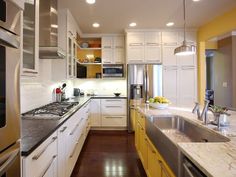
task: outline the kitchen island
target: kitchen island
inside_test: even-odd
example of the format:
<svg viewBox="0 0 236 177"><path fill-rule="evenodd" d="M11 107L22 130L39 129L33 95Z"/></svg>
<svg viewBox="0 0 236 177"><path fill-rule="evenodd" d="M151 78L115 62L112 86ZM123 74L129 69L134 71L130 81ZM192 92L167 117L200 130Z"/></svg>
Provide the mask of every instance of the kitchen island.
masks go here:
<svg viewBox="0 0 236 177"><path fill-rule="evenodd" d="M142 105L137 107L138 112L146 117L147 122L148 117L157 116L165 117L176 116L180 116L196 125L196 126L209 128L208 129L213 132L211 133L223 135L231 140L227 142L179 142L176 144L181 153L194 163L206 176L213 177L231 177L236 176L236 114L233 112L231 112L230 121L231 123L229 127L225 128L220 132L213 130L217 126L209 125L203 125L203 123L197 119L197 115L191 113L191 109L188 109L172 107L164 110L160 110L154 109L148 106ZM210 118L213 115L209 115Z"/></svg>

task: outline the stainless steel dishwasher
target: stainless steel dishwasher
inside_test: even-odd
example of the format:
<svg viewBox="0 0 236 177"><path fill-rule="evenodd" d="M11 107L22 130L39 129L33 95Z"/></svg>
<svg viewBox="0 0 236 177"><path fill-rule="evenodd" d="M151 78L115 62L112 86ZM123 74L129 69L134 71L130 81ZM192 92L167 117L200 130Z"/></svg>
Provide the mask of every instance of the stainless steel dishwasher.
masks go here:
<svg viewBox="0 0 236 177"><path fill-rule="evenodd" d="M188 158L184 157L183 164L182 163L183 167L183 177L207 177L202 171L191 162Z"/></svg>

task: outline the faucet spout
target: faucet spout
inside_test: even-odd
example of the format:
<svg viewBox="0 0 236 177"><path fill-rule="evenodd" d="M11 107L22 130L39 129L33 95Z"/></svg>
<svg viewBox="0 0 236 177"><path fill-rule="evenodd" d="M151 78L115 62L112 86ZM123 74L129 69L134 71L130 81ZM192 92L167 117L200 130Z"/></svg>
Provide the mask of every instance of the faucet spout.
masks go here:
<svg viewBox="0 0 236 177"><path fill-rule="evenodd" d="M209 100L205 100L204 102L204 106L203 110L201 114L201 121L202 119L204 123L206 126L208 122L208 118L207 114L209 106Z"/></svg>
<svg viewBox="0 0 236 177"><path fill-rule="evenodd" d="M200 114L200 110L199 103L197 102L195 102L195 105L192 111L192 113L196 113L197 111L197 116L199 120L201 116Z"/></svg>

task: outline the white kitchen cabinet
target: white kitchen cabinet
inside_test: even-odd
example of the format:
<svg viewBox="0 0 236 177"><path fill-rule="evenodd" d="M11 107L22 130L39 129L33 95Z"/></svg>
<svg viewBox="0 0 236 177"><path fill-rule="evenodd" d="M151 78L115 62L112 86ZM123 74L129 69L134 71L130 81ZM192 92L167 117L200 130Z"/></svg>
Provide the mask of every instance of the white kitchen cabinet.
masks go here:
<svg viewBox="0 0 236 177"><path fill-rule="evenodd" d="M102 119L101 121L102 127L126 127L127 125L127 121L126 100L124 99L102 99L101 102L101 109Z"/></svg>
<svg viewBox="0 0 236 177"><path fill-rule="evenodd" d="M163 31L162 34L162 42L163 46L178 46L179 42L179 38L178 34L180 34L176 31Z"/></svg>
<svg viewBox="0 0 236 177"><path fill-rule="evenodd" d="M177 64L177 57L178 56L174 55L174 51L176 47L174 46L175 47L171 46L163 46L163 51L162 55L163 57L162 62L163 60L163 66L176 66Z"/></svg>
<svg viewBox="0 0 236 177"><path fill-rule="evenodd" d="M91 127L100 127L101 125L101 109L100 111L101 104L101 100L99 99L92 99L91 102L90 108L91 107L90 111L91 123Z"/></svg>
<svg viewBox="0 0 236 177"><path fill-rule="evenodd" d="M144 46L144 42L145 36L144 32L134 32L132 33L128 33L127 36L127 63L140 63L144 62L145 56L144 50L145 50Z"/></svg>
<svg viewBox="0 0 236 177"><path fill-rule="evenodd" d="M58 139L57 132L55 132L46 140L35 150L28 156L23 158L22 167L23 165L23 177L36 177L40 176L45 177L51 175L50 177L57 177L57 162L58 150L57 152Z"/></svg>
<svg viewBox="0 0 236 177"><path fill-rule="evenodd" d="M195 67L196 65L196 57L197 59L196 55L191 55L187 56L177 56L176 59L177 57L177 62L179 66L190 66Z"/></svg>
<svg viewBox="0 0 236 177"><path fill-rule="evenodd" d="M161 63L162 59L162 54L161 41L162 43L161 36L161 32L148 32L146 33L145 34L145 61L149 63Z"/></svg>
<svg viewBox="0 0 236 177"><path fill-rule="evenodd" d="M21 71L21 75L24 76L37 76L39 69L39 0L34 0L36 1L25 1L25 9L23 15L23 48L22 52Z"/></svg>
<svg viewBox="0 0 236 177"><path fill-rule="evenodd" d="M107 64L123 64L124 62L124 37L122 36L104 36L106 37L102 37L102 63Z"/></svg>
<svg viewBox="0 0 236 177"><path fill-rule="evenodd" d="M113 62L113 49L111 48L106 48L102 49L102 63L105 64L112 64Z"/></svg>
<svg viewBox="0 0 236 177"><path fill-rule="evenodd" d="M162 59L161 44L161 32L157 32L144 32L128 33L127 36L127 62L130 63L143 63L141 62L148 63L161 63Z"/></svg>
<svg viewBox="0 0 236 177"><path fill-rule="evenodd" d="M67 153L67 149L68 141L67 143L69 136L69 125L67 120L58 130L58 177L66 177L67 171L67 161L68 157Z"/></svg>
<svg viewBox="0 0 236 177"><path fill-rule="evenodd" d="M177 88L178 82L178 68L176 67L164 67L163 70L163 96L170 100L172 106L177 106L178 92Z"/></svg>
<svg viewBox="0 0 236 177"><path fill-rule="evenodd" d="M178 105L182 107L191 107L191 109L194 105L194 102L196 102L196 96L197 98L196 91L196 87L197 89L196 82L197 84L196 77L196 69L193 67L181 67L179 70L179 83L178 81L179 87L179 94Z"/></svg>

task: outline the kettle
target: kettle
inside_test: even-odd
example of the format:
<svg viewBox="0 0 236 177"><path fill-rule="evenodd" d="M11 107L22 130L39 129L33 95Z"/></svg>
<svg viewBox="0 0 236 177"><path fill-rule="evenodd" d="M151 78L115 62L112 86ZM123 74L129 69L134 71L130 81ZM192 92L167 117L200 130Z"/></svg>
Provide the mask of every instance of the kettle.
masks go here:
<svg viewBox="0 0 236 177"><path fill-rule="evenodd" d="M74 96L80 96L80 89L78 88L74 88Z"/></svg>

